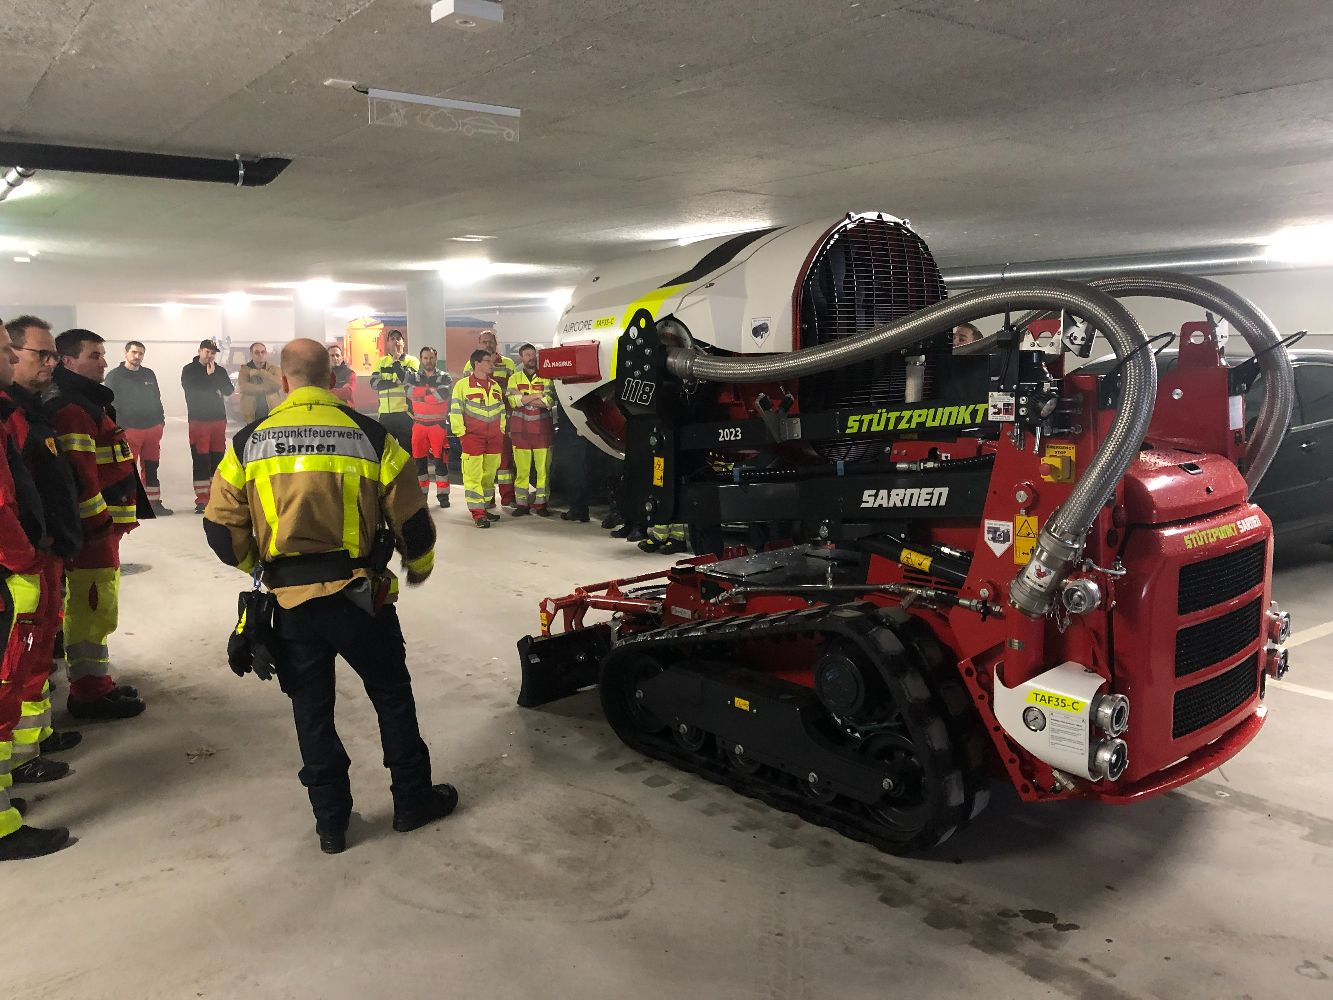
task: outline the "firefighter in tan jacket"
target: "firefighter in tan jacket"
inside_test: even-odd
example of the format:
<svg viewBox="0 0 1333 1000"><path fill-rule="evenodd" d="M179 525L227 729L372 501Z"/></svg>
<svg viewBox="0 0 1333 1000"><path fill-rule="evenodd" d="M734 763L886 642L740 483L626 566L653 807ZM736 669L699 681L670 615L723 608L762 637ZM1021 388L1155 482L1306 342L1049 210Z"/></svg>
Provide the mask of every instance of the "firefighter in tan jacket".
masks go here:
<svg viewBox="0 0 1333 1000"><path fill-rule="evenodd" d="M298 774L313 806L321 849L330 854L343 850L352 803L347 756L334 727L334 658L340 654L360 677L378 715L385 764L391 772L395 831L409 831L452 812L458 793L448 784L432 785L429 752L419 732L402 631L393 604L398 590L381 537L400 553L408 584L422 584L433 570L435 534L410 457L378 422L348 407L329 391L333 383L328 352L320 342L301 338L282 351L282 386L290 395L265 418L249 424L236 435L216 472L204 522L206 538L219 559L248 573L257 569L279 603L275 624L281 652L276 668L281 688L291 698L303 766Z"/></svg>

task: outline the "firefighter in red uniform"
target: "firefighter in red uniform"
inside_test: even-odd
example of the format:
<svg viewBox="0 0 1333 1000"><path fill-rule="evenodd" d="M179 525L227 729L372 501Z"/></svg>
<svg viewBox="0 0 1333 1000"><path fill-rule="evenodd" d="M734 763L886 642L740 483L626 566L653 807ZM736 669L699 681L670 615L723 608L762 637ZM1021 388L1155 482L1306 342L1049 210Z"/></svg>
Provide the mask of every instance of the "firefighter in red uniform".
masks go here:
<svg viewBox="0 0 1333 1000"><path fill-rule="evenodd" d="M490 352L482 349L473 352L469 365L473 373L455 383L452 391L449 418L452 433L459 438L462 451L461 461L466 501L475 525L479 528L487 528L499 517L486 509L494 488L494 479L502 453L507 420L502 390L492 378L493 361Z"/></svg>
<svg viewBox="0 0 1333 1000"><path fill-rule="evenodd" d="M18 408L7 423L39 496L45 527L36 628L31 645L19 662L20 677L14 679L21 697L20 718L13 731L13 776L15 784L56 780L69 773L69 765L46 757L72 748L80 743L83 735L75 731L53 731L50 688L54 646L62 621L61 582L64 562L78 554L82 541L76 484L68 464L59 454L55 428L46 414L40 397L50 388L58 357L49 324L27 315L5 325L19 357L7 395Z"/></svg>
<svg viewBox="0 0 1333 1000"><path fill-rule="evenodd" d="M58 850L68 842L70 832L64 828L40 829L24 825L21 810L10 796L14 728L20 719L21 691L17 682L21 657L34 642L40 599L42 555L39 546L45 542L45 528L39 496L7 428L15 407L6 397L0 400L0 606L0 632L5 646L0 664L0 860L13 860L42 856ZM10 387L17 358L7 331L0 325L0 389Z"/></svg>
<svg viewBox="0 0 1333 1000"><path fill-rule="evenodd" d="M117 628L120 573L119 545L121 537L138 526L140 484L132 453L115 419L111 391L101 384L107 366L103 338L85 329L70 329L54 340L62 362L52 378L56 392L45 404L56 430L58 447L71 466L76 480L83 537L82 550L65 566L66 594L64 629L65 653L69 668L70 686L67 707L76 718L99 719L127 718L140 714L145 706L135 689L117 685L109 674L107 639Z"/></svg>
<svg viewBox="0 0 1333 1000"><path fill-rule="evenodd" d="M347 405L355 407L355 398L357 378L357 374L345 361L342 347L336 344L328 345L331 368L335 381L330 390L335 396Z"/></svg>
<svg viewBox="0 0 1333 1000"><path fill-rule="evenodd" d="M555 400L551 381L537 374L537 350L532 344L524 344L519 350L520 368L509 378L506 395L510 413L509 424L516 474L514 516L528 515L529 511L543 517L551 516L547 504L551 449L554 437L553 409Z"/></svg>
<svg viewBox="0 0 1333 1000"><path fill-rule="evenodd" d="M432 348L426 347L420 351L420 370L408 376L408 404L413 422L411 455L416 461L419 485L428 499L430 486L429 465L433 455L435 465L436 498L440 508L450 507L449 454L447 427L452 380L446 371L437 368L438 353Z"/></svg>

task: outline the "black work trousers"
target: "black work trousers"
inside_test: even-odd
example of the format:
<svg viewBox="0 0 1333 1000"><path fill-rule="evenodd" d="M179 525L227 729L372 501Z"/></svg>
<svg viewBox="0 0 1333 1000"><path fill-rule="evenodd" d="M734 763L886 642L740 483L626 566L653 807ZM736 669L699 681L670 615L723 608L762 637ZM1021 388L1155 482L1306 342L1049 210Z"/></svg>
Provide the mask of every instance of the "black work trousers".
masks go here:
<svg viewBox="0 0 1333 1000"><path fill-rule="evenodd" d="M404 412L380 413L377 419L385 429L393 436L410 456L412 452L412 444L413 422L410 414Z"/></svg>
<svg viewBox="0 0 1333 1000"><path fill-rule="evenodd" d="M405 661L405 642L394 606L384 606L373 618L341 594L309 600L293 609L280 609L276 619L285 659L277 671L281 688L291 699L302 763L298 778L306 788L320 831L346 830L353 804L348 773L350 762L335 727L335 657L341 655L358 674L378 716L384 766L390 770L395 811L414 808L431 786L429 751L420 734L410 678Z"/></svg>

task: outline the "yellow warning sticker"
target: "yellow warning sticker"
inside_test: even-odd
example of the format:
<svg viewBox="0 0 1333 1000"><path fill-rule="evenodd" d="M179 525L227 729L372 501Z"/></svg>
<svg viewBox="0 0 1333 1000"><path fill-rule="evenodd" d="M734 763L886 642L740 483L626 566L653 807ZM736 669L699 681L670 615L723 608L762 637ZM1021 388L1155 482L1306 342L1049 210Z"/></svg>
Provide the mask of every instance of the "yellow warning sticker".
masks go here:
<svg viewBox="0 0 1333 1000"><path fill-rule="evenodd" d="M653 464L652 485L656 487L660 487L664 486L665 472L665 457L654 457Z"/></svg>
<svg viewBox="0 0 1333 1000"><path fill-rule="evenodd" d="M746 699L739 697L736 697L732 700L735 708L745 711L750 711L750 702Z"/></svg>
<svg viewBox="0 0 1333 1000"><path fill-rule="evenodd" d="M1045 448L1042 460L1042 480L1048 482L1067 483L1075 481L1076 467L1076 446L1072 444L1050 444Z"/></svg>
<svg viewBox="0 0 1333 1000"><path fill-rule="evenodd" d="M1033 689L1028 694L1026 701L1031 704L1074 714L1080 714L1087 709L1089 702L1039 689Z"/></svg>
<svg viewBox="0 0 1333 1000"><path fill-rule="evenodd" d="M900 558L901 564L910 568L916 569L922 572L929 572L932 564L932 558L923 554L904 548L901 553Z"/></svg>
<svg viewBox="0 0 1333 1000"><path fill-rule="evenodd" d="M1031 559L1035 547L1038 530L1038 518L1034 515L1019 515L1014 518L1014 557L1016 565L1026 565Z"/></svg>

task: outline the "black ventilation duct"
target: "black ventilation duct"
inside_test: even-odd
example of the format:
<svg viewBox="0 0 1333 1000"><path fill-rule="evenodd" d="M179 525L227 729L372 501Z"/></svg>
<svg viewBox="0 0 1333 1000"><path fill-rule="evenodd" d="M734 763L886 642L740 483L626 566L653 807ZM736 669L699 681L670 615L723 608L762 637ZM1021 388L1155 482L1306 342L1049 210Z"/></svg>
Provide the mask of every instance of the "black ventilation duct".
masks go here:
<svg viewBox="0 0 1333 1000"><path fill-rule="evenodd" d="M21 166L28 170L46 170L161 179L219 183L242 187L264 186L276 179L290 163L290 159L274 156L215 158L49 144L0 141L0 163Z"/></svg>

